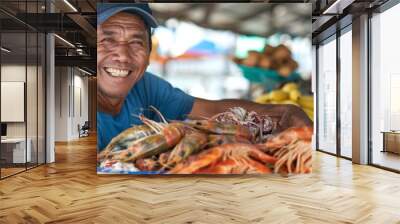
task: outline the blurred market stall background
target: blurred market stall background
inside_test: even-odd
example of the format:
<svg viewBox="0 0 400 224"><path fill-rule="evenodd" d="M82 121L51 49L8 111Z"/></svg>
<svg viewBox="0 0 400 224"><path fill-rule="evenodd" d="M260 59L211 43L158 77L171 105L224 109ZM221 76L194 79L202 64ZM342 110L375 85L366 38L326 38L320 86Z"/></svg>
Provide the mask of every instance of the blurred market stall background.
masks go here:
<svg viewBox="0 0 400 224"><path fill-rule="evenodd" d="M247 99L262 103L288 103L295 104L307 109L309 116L313 117L313 106L311 88L312 59L311 54L311 4L303 3L296 4L224 3L209 3L205 4L185 3L168 4L153 3L149 4L160 25L154 32L153 39L153 49L149 71L166 79L173 85L194 96L209 99L238 98Z"/></svg>

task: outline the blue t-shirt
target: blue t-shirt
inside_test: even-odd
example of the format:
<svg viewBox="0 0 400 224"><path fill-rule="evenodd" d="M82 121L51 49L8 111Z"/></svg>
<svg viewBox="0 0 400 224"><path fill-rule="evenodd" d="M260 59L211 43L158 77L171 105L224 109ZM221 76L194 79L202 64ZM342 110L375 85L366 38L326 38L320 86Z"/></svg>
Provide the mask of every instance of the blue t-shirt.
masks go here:
<svg viewBox="0 0 400 224"><path fill-rule="evenodd" d="M190 112L194 102L194 97L188 95L179 89L175 88L166 81L150 73L146 72L143 76L134 86L128 94L121 109L120 113L114 116L103 112L97 112L97 136L98 134L97 145L99 151L103 150L111 140L114 137L124 130L134 125L141 124L143 123L134 115L138 115L142 114L148 118L159 122L160 120L155 112L149 109L149 106L153 106L159 110L166 119L183 120Z"/></svg>

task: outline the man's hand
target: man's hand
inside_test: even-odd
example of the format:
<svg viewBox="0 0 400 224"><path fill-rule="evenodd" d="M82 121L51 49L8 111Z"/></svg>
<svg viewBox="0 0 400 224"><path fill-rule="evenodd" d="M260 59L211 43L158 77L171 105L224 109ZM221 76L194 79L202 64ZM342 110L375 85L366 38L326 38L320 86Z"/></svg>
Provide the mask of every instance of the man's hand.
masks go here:
<svg viewBox="0 0 400 224"><path fill-rule="evenodd" d="M309 126L313 126L312 122L307 115L300 107L293 105L281 105L286 107L286 110L281 117L277 124L277 127L276 132L280 132L288 128L293 127Z"/></svg>
<svg viewBox="0 0 400 224"><path fill-rule="evenodd" d="M233 107L242 107L249 111L254 111L261 115L266 115L270 116L277 125L276 132L279 132L286 129L290 127L311 126L314 124L312 122L308 117L306 113L300 108L294 105L265 104L258 104L250 101L233 99L225 100L212 101L199 98L196 98L194 105L190 114L188 115L195 117L211 117L218 113L224 112Z"/></svg>

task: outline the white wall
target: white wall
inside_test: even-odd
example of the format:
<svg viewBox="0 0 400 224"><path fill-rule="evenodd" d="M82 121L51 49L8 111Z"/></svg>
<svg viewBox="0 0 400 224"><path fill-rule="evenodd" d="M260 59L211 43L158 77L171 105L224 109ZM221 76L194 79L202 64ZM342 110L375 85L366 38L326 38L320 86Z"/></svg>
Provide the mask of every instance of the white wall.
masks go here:
<svg viewBox="0 0 400 224"><path fill-rule="evenodd" d="M55 138L56 141L67 141L79 138L78 128L78 124L83 125L88 119L88 78L83 76L81 72L75 68L69 67L56 67L56 77L55 108L56 129Z"/></svg>
<svg viewBox="0 0 400 224"><path fill-rule="evenodd" d="M14 65L10 64L11 65L2 65L1 68L1 81L18 81L25 82L25 65L21 65L15 64ZM9 122L11 123L7 123L7 137L25 137L25 123L23 122ZM8 108L1 108L1 110L5 110Z"/></svg>
<svg viewBox="0 0 400 224"><path fill-rule="evenodd" d="M29 140L30 146L31 148L32 162L36 162L37 154L35 153L39 153L39 163L44 163L44 124L45 124L43 111L44 107L44 98L43 79L44 75L40 66L38 67L29 65L27 66L20 64L3 64L1 67L1 81L11 81L26 82L26 105L22 109L24 114L26 109L27 120L23 122L7 122L7 137L12 138L25 138L25 134ZM10 108L1 108L1 110L10 110ZM25 79L27 76L27 82ZM6 95L1 97L7 97Z"/></svg>
<svg viewBox="0 0 400 224"><path fill-rule="evenodd" d="M74 103L72 125L71 135L73 139L74 138L78 137L78 130L77 128L78 124L83 125L85 121L88 121L88 78L86 77L82 77L80 72L76 70L75 69L74 81L73 86L74 84L74 90L72 98L74 99ZM76 74L77 71L79 72L77 76Z"/></svg>
<svg viewBox="0 0 400 224"><path fill-rule="evenodd" d="M25 82L25 65L9 64L10 65L5 64L7 65L2 65L1 68L2 72L1 73L1 80L4 81L20 81Z"/></svg>
<svg viewBox="0 0 400 224"><path fill-rule="evenodd" d="M69 83L68 68L66 67L56 67L55 70L55 141L64 141L68 140L68 115L69 117L68 110L68 99L69 101L68 90Z"/></svg>
<svg viewBox="0 0 400 224"><path fill-rule="evenodd" d="M36 67L28 65L26 69L25 65L12 64L5 64L1 66L1 81L11 81L26 82L25 77L27 68L29 83L29 87L35 86L35 88L27 88L27 106L29 107L28 112L36 111L37 102L36 101L36 81L29 77L29 75L34 74L36 75ZM25 137L25 122L7 122L7 137ZM28 128L34 128L31 130L35 130L35 136L36 134L36 121L37 117L36 113L27 113L27 119L29 123ZM1 108L1 110L7 110L7 108ZM28 137L31 132L28 130ZM32 121L35 124L31 124Z"/></svg>

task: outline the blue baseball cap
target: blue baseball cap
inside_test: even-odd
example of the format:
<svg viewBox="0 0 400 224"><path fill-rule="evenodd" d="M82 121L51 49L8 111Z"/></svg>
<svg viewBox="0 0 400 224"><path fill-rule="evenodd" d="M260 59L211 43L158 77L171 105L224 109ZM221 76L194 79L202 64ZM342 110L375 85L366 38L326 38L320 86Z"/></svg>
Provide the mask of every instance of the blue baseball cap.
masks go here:
<svg viewBox="0 0 400 224"><path fill-rule="evenodd" d="M110 17L120 12L125 12L134 14L140 16L144 21L149 30L151 29L149 28L155 28L159 25L158 24L156 20L152 15L152 11L147 3L98 3L97 6L97 22L98 24L102 24L104 22Z"/></svg>

